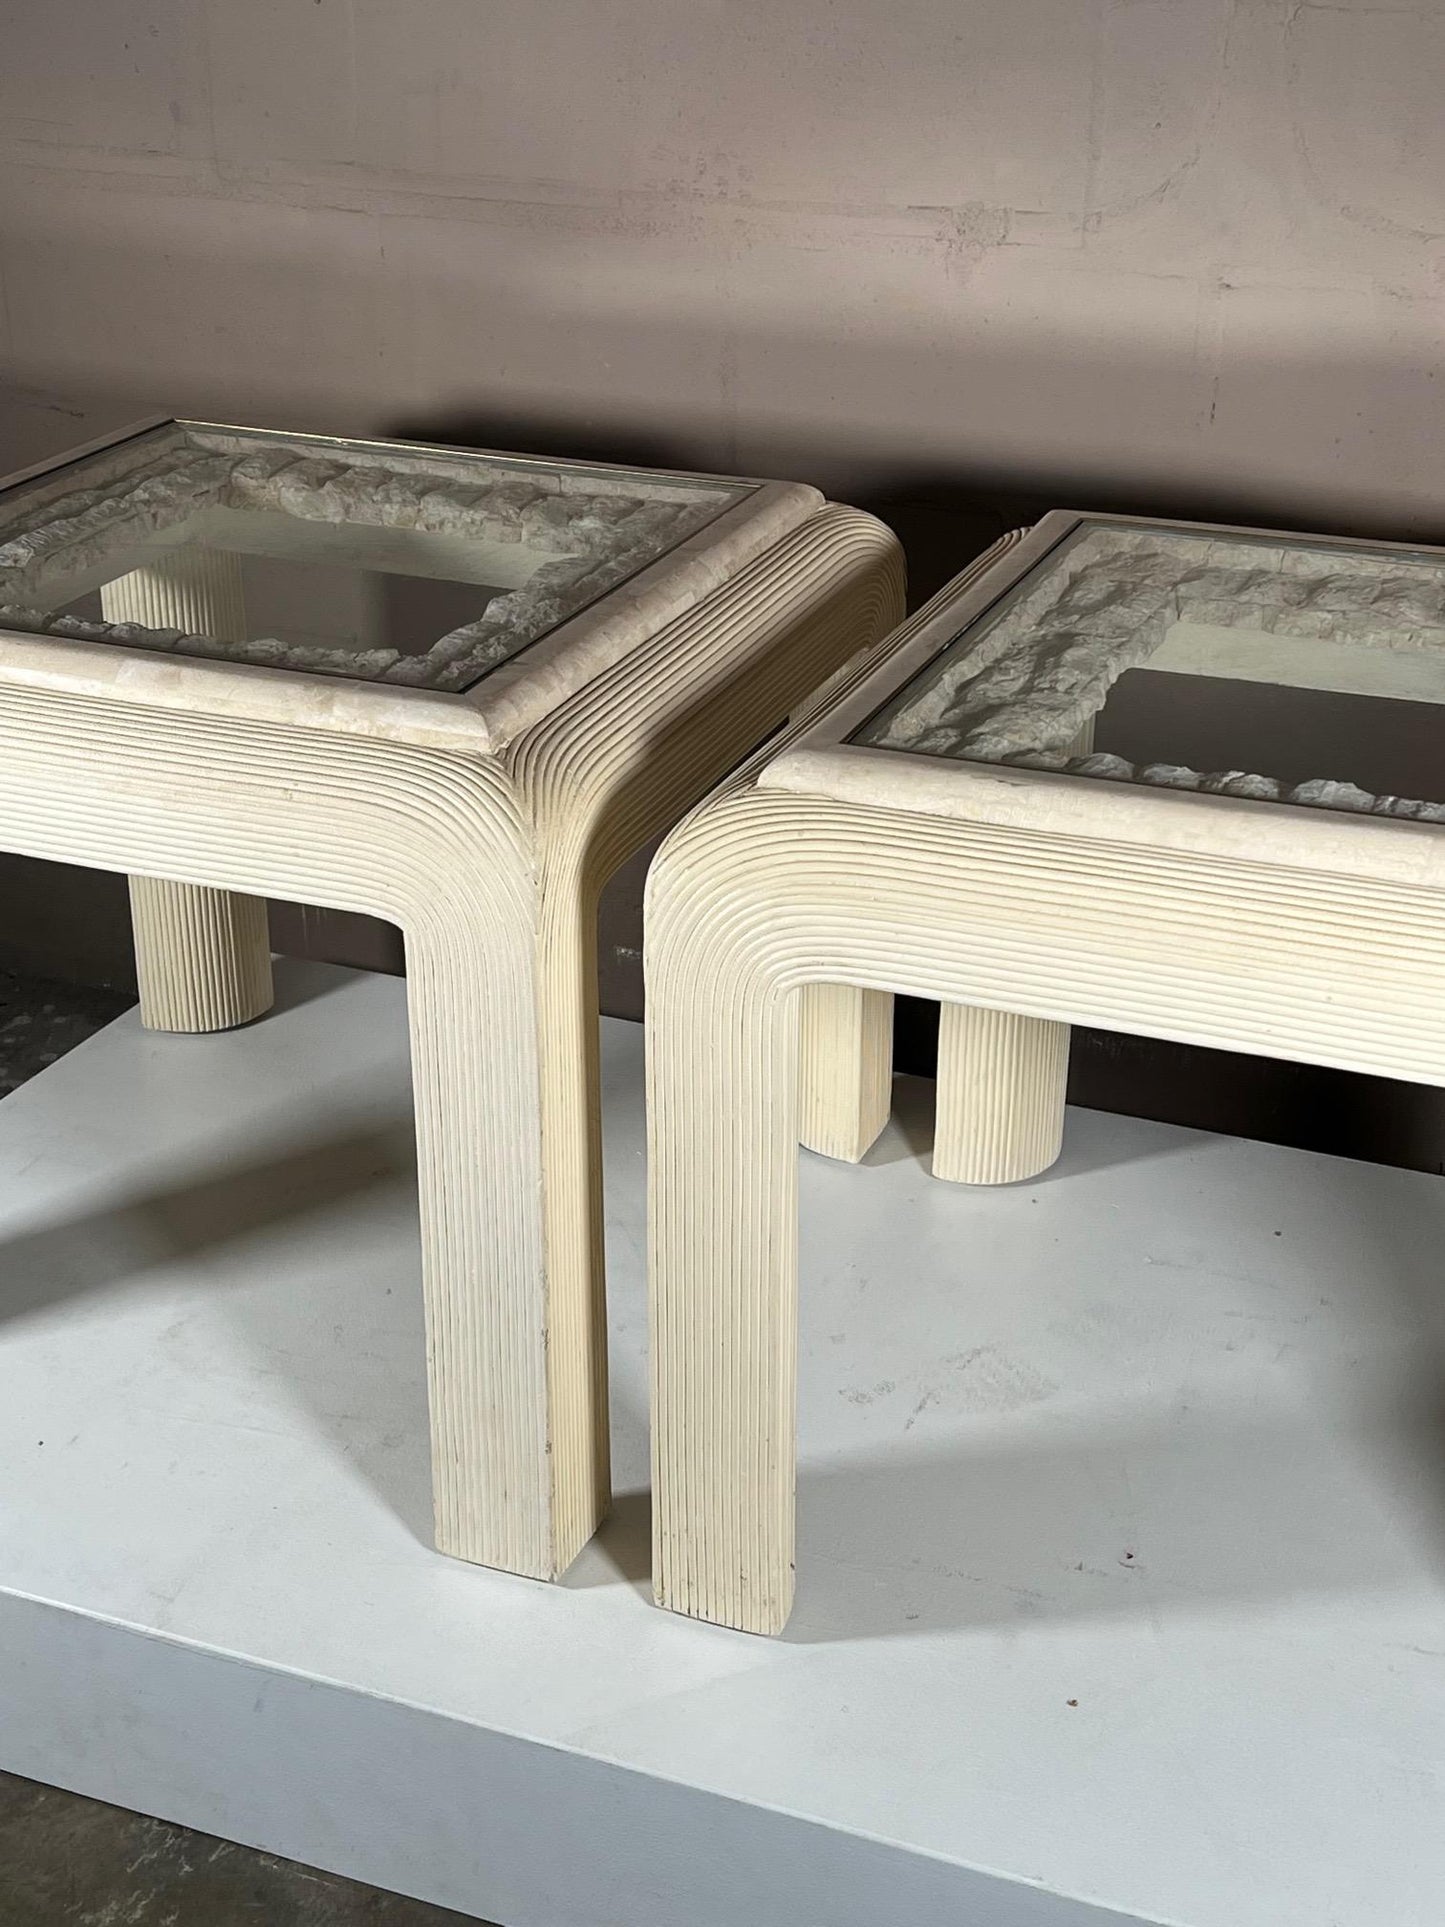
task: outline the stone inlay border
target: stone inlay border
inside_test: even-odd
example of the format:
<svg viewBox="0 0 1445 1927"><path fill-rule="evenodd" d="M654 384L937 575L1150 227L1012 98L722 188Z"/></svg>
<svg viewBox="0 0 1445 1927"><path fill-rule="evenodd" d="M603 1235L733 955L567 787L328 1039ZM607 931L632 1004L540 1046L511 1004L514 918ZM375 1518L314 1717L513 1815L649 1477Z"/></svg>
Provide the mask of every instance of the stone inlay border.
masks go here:
<svg viewBox="0 0 1445 1927"><path fill-rule="evenodd" d="M180 432L130 451L89 487L19 491L9 522L0 522L0 623L12 629L451 692L461 691L703 526L742 495L738 484L692 485L688 494L544 487L545 471L531 477L499 461L489 478L487 456L470 456L466 478L419 466L323 458L288 447L246 446L239 451L209 446ZM407 655L392 649L340 650L265 637L235 641L135 622L98 621L51 613L45 604L82 573L205 510L219 507L277 512L305 521L366 524L535 546L551 555L521 587L491 597L475 619L440 636L425 654Z"/></svg>
<svg viewBox="0 0 1445 1927"><path fill-rule="evenodd" d="M1114 755L1072 752L1121 674L1146 663L1176 622L1186 621L1342 642L1358 647L1440 652L1445 687L1445 575L1436 564L1359 552L1330 553L1285 543L1111 527L1084 532L1068 549L1064 584L1052 557L999 618L963 632L882 713L865 724L852 739L870 747L1443 823L1445 803L1376 794L1326 775L1291 786L1263 773L1234 770L1206 772L1162 762L1139 765Z"/></svg>

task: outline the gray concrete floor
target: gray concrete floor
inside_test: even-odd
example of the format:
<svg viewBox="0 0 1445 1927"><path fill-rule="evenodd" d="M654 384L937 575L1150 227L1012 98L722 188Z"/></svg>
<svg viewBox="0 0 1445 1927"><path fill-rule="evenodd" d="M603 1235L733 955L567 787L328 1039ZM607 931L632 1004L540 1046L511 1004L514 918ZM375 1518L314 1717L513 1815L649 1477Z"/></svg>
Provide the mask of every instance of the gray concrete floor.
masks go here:
<svg viewBox="0 0 1445 1927"><path fill-rule="evenodd" d="M0 1919L6 1927L203 1927L450 1927L468 1917L355 1883L185 1829L9 1775L0 1775Z"/></svg>
<svg viewBox="0 0 1445 1927"><path fill-rule="evenodd" d="M134 999L126 994L21 978L0 970L0 1098L9 1093L121 1013Z"/></svg>
<svg viewBox="0 0 1445 1927"><path fill-rule="evenodd" d="M362 1885L9 1774L0 1773L0 1927L442 1927L471 1918ZM0 972L0 1096L5 1095L114 1018L131 1000L123 995L25 979Z"/></svg>

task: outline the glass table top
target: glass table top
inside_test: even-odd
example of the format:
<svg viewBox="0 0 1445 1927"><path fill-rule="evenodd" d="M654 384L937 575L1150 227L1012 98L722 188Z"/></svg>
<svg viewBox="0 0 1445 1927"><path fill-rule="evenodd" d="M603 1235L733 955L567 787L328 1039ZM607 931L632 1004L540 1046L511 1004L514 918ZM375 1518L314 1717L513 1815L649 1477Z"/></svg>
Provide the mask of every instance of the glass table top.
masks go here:
<svg viewBox="0 0 1445 1927"><path fill-rule="evenodd" d="M684 541L753 490L749 483L382 443L349 442L189 423L168 423L0 492L0 627L459 693Z"/></svg>
<svg viewBox="0 0 1445 1927"><path fill-rule="evenodd" d="M1112 781L1230 794L1252 799L1445 822L1445 558L1433 552L1312 544L1308 539L1085 519L952 640L850 738L860 745L965 761L1035 768Z"/></svg>

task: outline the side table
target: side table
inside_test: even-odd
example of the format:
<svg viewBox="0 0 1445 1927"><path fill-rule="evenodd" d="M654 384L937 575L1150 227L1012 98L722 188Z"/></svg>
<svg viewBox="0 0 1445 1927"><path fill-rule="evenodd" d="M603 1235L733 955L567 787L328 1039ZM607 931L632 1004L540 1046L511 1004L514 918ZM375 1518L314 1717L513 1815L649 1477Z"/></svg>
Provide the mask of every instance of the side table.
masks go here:
<svg viewBox="0 0 1445 1927"><path fill-rule="evenodd" d="M593 1530L609 1498L597 1089L596 912L602 884L618 864L713 784L806 695L899 619L902 576L898 543L880 523L804 488L165 420L11 480L0 492L0 847L130 874L145 1021L170 1030L219 1028L255 1017L271 1000L264 897L290 898L389 917L405 932L416 1107L437 1544L459 1557L543 1578L561 1571Z"/></svg>
<svg viewBox="0 0 1445 1927"><path fill-rule="evenodd" d="M945 1175L992 1181L1034 1176L1058 1154L1070 1022L1445 1084L1445 551L1056 512L952 583L820 709L671 834L650 874L647 923L656 1591L663 1606L752 1631L780 1629L793 1591L800 989L834 985L851 1024L862 1000L902 991L944 1004L937 1151ZM875 1053L841 1074L873 1123L887 1114Z"/></svg>

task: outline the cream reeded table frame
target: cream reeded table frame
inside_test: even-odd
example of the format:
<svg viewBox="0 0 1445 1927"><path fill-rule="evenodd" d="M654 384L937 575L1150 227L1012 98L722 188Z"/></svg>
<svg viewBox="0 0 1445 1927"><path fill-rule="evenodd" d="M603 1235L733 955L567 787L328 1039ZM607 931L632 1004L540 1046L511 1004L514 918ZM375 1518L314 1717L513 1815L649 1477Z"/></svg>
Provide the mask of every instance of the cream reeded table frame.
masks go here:
<svg viewBox="0 0 1445 1927"><path fill-rule="evenodd" d="M656 1594L664 1607L761 1633L782 1627L793 1596L798 1137L856 1156L887 1115L886 1003L898 991L943 1003L935 1170L994 1182L1036 1175L1059 1153L1071 1022L1443 1084L1445 1066L1445 552L1055 512L954 581L791 733L672 832L650 872L647 919ZM799 1045L831 1037L841 1057L822 1115L816 1079L800 1100Z"/></svg>
<svg viewBox="0 0 1445 1927"><path fill-rule="evenodd" d="M801 487L163 421L14 478L0 490L0 848L129 873L145 1022L162 1029L219 1029L257 1016L272 997L264 898L286 898L385 916L404 931L414 1067L437 1542L449 1554L540 1578L558 1574L593 1531L609 1499L597 1088L596 911L603 882L621 861L698 798L820 684L900 619L903 570L897 542L880 523Z"/></svg>

